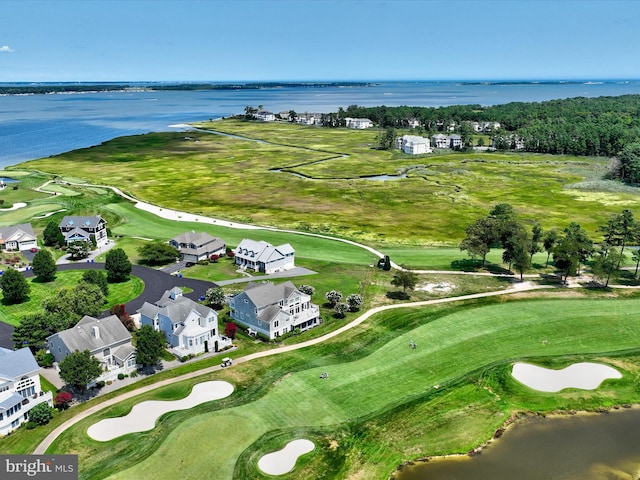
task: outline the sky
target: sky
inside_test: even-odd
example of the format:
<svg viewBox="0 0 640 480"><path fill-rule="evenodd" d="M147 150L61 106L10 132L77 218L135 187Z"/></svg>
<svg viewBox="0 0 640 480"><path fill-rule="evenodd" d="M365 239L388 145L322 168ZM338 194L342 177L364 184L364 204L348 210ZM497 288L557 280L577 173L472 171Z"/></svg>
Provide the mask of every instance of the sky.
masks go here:
<svg viewBox="0 0 640 480"><path fill-rule="evenodd" d="M640 79L640 0L231 0L0 0L0 82L128 81L209 82L298 81L465 80L559 80Z"/></svg>

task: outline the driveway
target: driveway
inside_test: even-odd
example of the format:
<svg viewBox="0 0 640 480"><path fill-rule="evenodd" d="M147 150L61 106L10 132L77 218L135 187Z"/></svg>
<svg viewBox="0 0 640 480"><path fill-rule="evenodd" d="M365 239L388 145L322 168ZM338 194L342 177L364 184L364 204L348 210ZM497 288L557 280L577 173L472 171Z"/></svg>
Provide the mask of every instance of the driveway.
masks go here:
<svg viewBox="0 0 640 480"><path fill-rule="evenodd" d="M12 334L13 334L14 327L4 322L0 322L0 347L6 348L12 350L13 348Z"/></svg>

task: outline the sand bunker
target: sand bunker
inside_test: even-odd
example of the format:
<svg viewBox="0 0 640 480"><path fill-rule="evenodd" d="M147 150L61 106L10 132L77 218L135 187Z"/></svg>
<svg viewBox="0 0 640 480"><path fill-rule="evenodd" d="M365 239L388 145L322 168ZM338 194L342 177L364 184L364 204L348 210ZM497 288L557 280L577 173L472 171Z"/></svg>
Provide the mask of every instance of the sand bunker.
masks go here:
<svg viewBox="0 0 640 480"><path fill-rule="evenodd" d="M88 435L96 441L108 441L123 435L136 432L141 432L153 429L158 418L168 412L189 409L203 403L224 398L230 395L234 389L230 383L223 381L211 381L195 384L190 395L180 400L172 401L144 401L134 406L129 414L123 417L104 419L91 426L87 431Z"/></svg>
<svg viewBox="0 0 640 480"><path fill-rule="evenodd" d="M621 373L609 366L602 364L590 363L587 362L574 364L561 370L553 370L526 363L517 363L513 365L512 373L513 377L530 388L540 391L547 392L557 392L566 388L577 388L587 390L592 390L596 388L606 379L615 379L622 378Z"/></svg>
<svg viewBox="0 0 640 480"><path fill-rule="evenodd" d="M440 282L438 283L430 283L418 285L415 289L417 290L424 291L431 293L438 292L443 293L447 293L454 289L456 286L447 282Z"/></svg>
<svg viewBox="0 0 640 480"><path fill-rule="evenodd" d="M313 451L315 447L314 443L305 439L298 439L288 443L283 449L264 455L258 462L258 467L264 472L271 475L281 475L290 472L294 467L298 458L302 455Z"/></svg>

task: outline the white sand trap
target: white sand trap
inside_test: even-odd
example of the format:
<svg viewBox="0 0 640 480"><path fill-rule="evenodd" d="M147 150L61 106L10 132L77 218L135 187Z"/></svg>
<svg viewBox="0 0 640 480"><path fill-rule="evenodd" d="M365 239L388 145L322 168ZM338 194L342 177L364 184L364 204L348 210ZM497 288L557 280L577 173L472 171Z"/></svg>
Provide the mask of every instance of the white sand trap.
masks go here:
<svg viewBox="0 0 640 480"><path fill-rule="evenodd" d="M299 457L314 450L315 446L314 443L306 439L299 439L289 442L283 449L264 455L258 462L258 467L264 472L271 475L281 475L290 472L294 467L298 458Z"/></svg>
<svg viewBox="0 0 640 480"><path fill-rule="evenodd" d="M89 427L87 432L90 437L98 441L108 441L123 435L136 432L141 432L153 429L158 418L168 412L189 409L206 402L227 397L233 393L234 387L226 381L210 381L194 385L190 395L180 400L172 401L144 401L134 406L129 414L123 417L110 418L102 420Z"/></svg>
<svg viewBox="0 0 640 480"><path fill-rule="evenodd" d="M577 388L587 390L592 390L596 388L606 379L617 379L622 378L622 374L612 367L602 364L584 362L580 363L574 364L561 370L553 370L526 363L517 363L513 365L512 374L514 378L529 387L539 391L548 392L557 392L566 388Z"/></svg>
<svg viewBox="0 0 640 480"><path fill-rule="evenodd" d="M431 293L438 292L447 293L454 289L456 286L447 282L440 282L438 283L430 283L418 285L415 289L417 290L424 291Z"/></svg>
<svg viewBox="0 0 640 480"><path fill-rule="evenodd" d="M2 208L1 211L7 211L16 210L27 206L27 203L21 202L16 202L9 208Z"/></svg>

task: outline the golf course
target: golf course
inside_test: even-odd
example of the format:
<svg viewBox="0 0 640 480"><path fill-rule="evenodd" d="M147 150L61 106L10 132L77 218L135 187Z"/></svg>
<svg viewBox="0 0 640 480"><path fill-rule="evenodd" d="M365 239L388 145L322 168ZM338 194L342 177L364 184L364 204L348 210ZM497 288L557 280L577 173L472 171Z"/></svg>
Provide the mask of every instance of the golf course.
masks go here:
<svg viewBox="0 0 640 480"><path fill-rule="evenodd" d="M22 201L28 206L0 213L0 225L31 222L37 232L63 215L100 213L108 222L111 238L137 263L139 247L153 240L165 241L188 230L205 231L235 246L245 237L294 246L297 263L318 273L294 280L315 287L313 302L321 305L322 325L301 335L266 344L239 332L233 367L219 369L219 357L196 359L172 370L158 372L135 383L57 414L48 426L19 432L0 440L2 452L31 453L51 431L85 411L93 412L62 432L45 451L78 454L81 479L245 479L274 478L258 468L259 459L297 439L311 440L316 448L300 457L292 470L278 479L387 479L405 462L440 455L466 453L484 444L500 429L526 414L610 409L640 403L640 297L633 268L623 271L614 288L602 288L587 277L562 285L545 250L535 253L524 283L513 278L499 248L490 249L485 267L459 249L466 227L501 202L510 204L527 226L539 222L546 231L578 222L596 242L602 240L601 226L624 208L640 213L638 189L604 179L607 159L513 153L444 152L417 157L375 148L377 132L227 120L199 124L197 130L117 138L98 146L21 164L4 172L21 180L20 189L1 192L7 205ZM99 442L86 433L101 420L125 416L140 402L185 400L197 384L226 381L234 388L229 396L162 414L153 428ZM570 388L551 393L533 390L511 377L512 366L519 361L559 370L577 362L597 362L616 368L623 377L606 380L594 390ZM418 270L416 287L405 291L392 283L394 272L376 268L377 256L357 243L373 247L399 265ZM239 277L230 259L194 266L184 274L215 282ZM341 319L324 302L325 291L362 294L363 306ZM141 202L211 219L207 222L161 218L118 196L106 186L116 187ZM19 312L0 307L4 322L19 324ZM132 296L143 288L134 281L115 295ZM238 224L267 227L247 231ZM379 174L398 178L374 181ZM233 294L243 287L229 287L224 292ZM150 390L133 396L141 386Z"/></svg>

